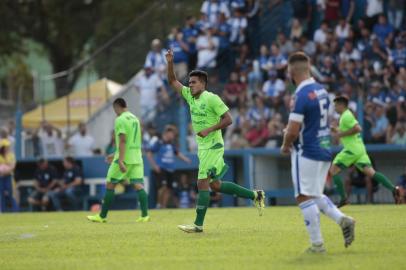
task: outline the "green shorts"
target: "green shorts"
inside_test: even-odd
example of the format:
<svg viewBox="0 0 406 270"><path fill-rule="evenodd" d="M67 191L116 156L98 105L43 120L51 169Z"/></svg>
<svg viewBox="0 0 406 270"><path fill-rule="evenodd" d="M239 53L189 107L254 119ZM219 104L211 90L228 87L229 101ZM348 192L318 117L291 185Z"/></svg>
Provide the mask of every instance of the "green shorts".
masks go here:
<svg viewBox="0 0 406 270"><path fill-rule="evenodd" d="M333 164L343 169L350 167L351 165L355 165L358 169L362 170L366 167L372 167L371 162L369 156L364 152L357 154L354 153L349 150L343 149L335 158L333 162Z"/></svg>
<svg viewBox="0 0 406 270"><path fill-rule="evenodd" d="M198 150L199 165L198 178L200 180L210 178L211 181L216 180L220 180L224 176L228 169L228 165L224 161L224 147L220 147L222 148L210 149Z"/></svg>
<svg viewBox="0 0 406 270"><path fill-rule="evenodd" d="M131 183L143 183L144 181L144 168L143 163L139 164L126 164L127 171L125 173L121 172L119 167L118 162L114 161L116 162L112 162L109 168L107 175L107 182L115 183L119 183L123 181L127 180Z"/></svg>

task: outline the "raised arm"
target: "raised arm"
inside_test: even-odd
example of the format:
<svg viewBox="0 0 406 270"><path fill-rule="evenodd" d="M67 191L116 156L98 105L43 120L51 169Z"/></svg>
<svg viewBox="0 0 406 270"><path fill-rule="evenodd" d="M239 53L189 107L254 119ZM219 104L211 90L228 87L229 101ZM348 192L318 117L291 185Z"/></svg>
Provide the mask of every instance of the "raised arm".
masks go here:
<svg viewBox="0 0 406 270"><path fill-rule="evenodd" d="M183 87L183 86L177 79L174 71L173 56L173 51L170 49L169 49L166 54L167 65L167 75L169 84L171 85L173 89L174 89L180 94Z"/></svg>

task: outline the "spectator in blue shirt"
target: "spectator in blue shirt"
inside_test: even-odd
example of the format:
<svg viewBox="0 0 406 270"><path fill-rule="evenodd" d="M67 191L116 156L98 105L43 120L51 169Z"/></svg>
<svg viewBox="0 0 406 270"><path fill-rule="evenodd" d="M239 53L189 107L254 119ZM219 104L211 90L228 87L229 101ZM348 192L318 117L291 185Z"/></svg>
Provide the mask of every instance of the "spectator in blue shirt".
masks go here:
<svg viewBox="0 0 406 270"><path fill-rule="evenodd" d="M189 17L186 17L185 26L182 31L183 35L183 39L187 44L189 49L187 53L188 55L188 71L195 69L197 61L197 57L196 40L198 36L198 29L196 26L196 22L195 17L191 16L187 16Z"/></svg>
<svg viewBox="0 0 406 270"><path fill-rule="evenodd" d="M385 104L381 102L375 102L376 106L375 107L375 122L374 120L373 126L371 130L372 140L375 143L385 143L386 137L386 133L389 123L389 122L385 114Z"/></svg>
<svg viewBox="0 0 406 270"><path fill-rule="evenodd" d="M384 45L385 40L389 35L393 34L394 30L393 26L388 23L385 15L381 14L378 19L378 23L373 27L373 32L379 39L382 45L383 43Z"/></svg>
<svg viewBox="0 0 406 270"><path fill-rule="evenodd" d="M401 68L406 68L406 50L405 41L399 37L397 38L396 39L396 46L394 50L392 50L390 58L390 60L394 65L397 70L398 70Z"/></svg>
<svg viewBox="0 0 406 270"><path fill-rule="evenodd" d="M58 188L53 191L49 193L52 203L56 211L62 211L61 198L65 198L73 208L73 210L78 210L79 206L78 201L79 197L81 194L81 186L83 183L83 178L81 170L76 164L74 159L71 157L65 157L63 161L64 171L63 177L63 181Z"/></svg>
<svg viewBox="0 0 406 270"><path fill-rule="evenodd" d="M180 152L178 150L174 144L174 139L175 141L177 130L172 126L167 126L162 135L161 139L157 139L151 142L150 146L147 152L147 157L153 171L152 174L152 178L155 182L157 186L157 208L166 208L173 192L175 163L175 157L177 157L185 162L190 163L190 159L188 158ZM153 154L155 154L155 159L153 155Z"/></svg>
<svg viewBox="0 0 406 270"><path fill-rule="evenodd" d="M35 179L34 186L35 189L28 199L28 201L33 207L34 205L34 210L42 209L41 210L45 211L49 205L50 201L50 193L57 187L57 183L56 179L58 176L57 170L44 159L40 159L37 164L37 169L34 175Z"/></svg>
<svg viewBox="0 0 406 270"><path fill-rule="evenodd" d="M175 26L172 30L168 40L168 45L167 47L173 51L174 57L173 62L174 60L174 71L178 79L182 81L185 79L188 73L188 55L189 47L187 43L183 39L183 33Z"/></svg>
<svg viewBox="0 0 406 270"><path fill-rule="evenodd" d="M381 88L381 85L379 81L375 81L371 83L370 88L370 92L367 97L367 101L377 103L384 103L386 99L386 96L384 92Z"/></svg>

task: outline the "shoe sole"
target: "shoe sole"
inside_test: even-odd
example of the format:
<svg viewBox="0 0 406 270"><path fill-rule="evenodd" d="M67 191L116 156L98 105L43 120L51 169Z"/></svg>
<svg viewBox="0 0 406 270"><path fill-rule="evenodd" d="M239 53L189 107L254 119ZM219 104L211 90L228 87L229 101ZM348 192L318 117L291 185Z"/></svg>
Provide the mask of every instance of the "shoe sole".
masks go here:
<svg viewBox="0 0 406 270"><path fill-rule="evenodd" d="M178 226L178 230L179 229L184 232L189 233L202 233L203 231L204 230L198 231L199 230L192 231L186 230Z"/></svg>
<svg viewBox="0 0 406 270"><path fill-rule="evenodd" d="M356 223L354 219L348 217L344 217L343 223L341 226L343 234L345 245L346 248L350 246L354 240L355 238L355 223Z"/></svg>

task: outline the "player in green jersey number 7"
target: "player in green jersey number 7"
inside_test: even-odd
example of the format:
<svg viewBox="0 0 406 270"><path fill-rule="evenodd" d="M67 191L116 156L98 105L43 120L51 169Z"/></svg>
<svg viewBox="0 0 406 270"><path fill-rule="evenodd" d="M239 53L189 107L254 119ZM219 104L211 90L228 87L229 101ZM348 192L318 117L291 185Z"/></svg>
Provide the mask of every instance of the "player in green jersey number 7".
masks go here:
<svg viewBox="0 0 406 270"><path fill-rule="evenodd" d="M141 147L141 130L140 123L137 117L128 111L126 101L121 98L117 98L113 103L113 109L117 115L114 126L115 140L117 147L115 153L107 157L106 160L110 165L107 175L106 193L104 197L100 214L88 216L88 220L95 222L103 223L107 221L106 217L114 198L114 192L116 184L120 183L127 180L134 185L139 200L141 211L141 215L135 222L148 222L150 219L148 215L148 196L144 189L143 181L144 177L144 170Z"/></svg>
<svg viewBox="0 0 406 270"><path fill-rule="evenodd" d="M210 199L209 192L209 188L214 191L232 195L253 200L261 216L265 203L265 193L261 190L250 190L240 186L232 182L221 181L228 168L223 159L224 151L224 144L221 131L232 123L232 119L228 108L218 95L205 90L207 86L208 76L206 72L198 70L192 71L189 75L189 87L182 85L176 78L173 65L173 51L169 50L166 54L166 58L168 63L168 80L170 84L186 101L190 108L193 129L197 134L196 138L198 146L199 169L197 186L199 190L196 205L196 218L194 224L188 225L179 225L178 228L186 232L194 233L203 231L203 223Z"/></svg>
<svg viewBox="0 0 406 270"><path fill-rule="evenodd" d="M333 133L332 134L340 139L344 149L336 156L330 169L330 173L341 197L341 201L337 207L341 207L349 203L345 193L342 181L339 175L340 171L353 165L354 165L367 176L382 184L386 188L392 192L396 204L397 203L402 203L402 190L398 187L393 185L391 181L386 176L379 172L376 172L372 166L360 133L362 130L356 119L352 113L348 108L348 98L344 96L339 96L334 99L335 108L336 112L340 114L339 127L337 128L332 128Z"/></svg>

